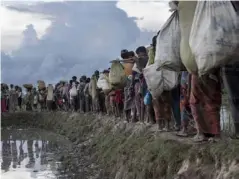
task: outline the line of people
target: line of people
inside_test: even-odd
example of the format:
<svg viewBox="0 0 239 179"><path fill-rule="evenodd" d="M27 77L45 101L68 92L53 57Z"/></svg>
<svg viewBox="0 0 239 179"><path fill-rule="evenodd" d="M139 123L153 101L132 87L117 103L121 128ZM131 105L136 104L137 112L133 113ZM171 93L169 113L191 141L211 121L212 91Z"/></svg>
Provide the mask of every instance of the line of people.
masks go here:
<svg viewBox="0 0 239 179"><path fill-rule="evenodd" d="M195 142L199 142L211 140L215 141L220 138L221 131L220 124L220 113L222 102L222 85L224 86L229 98L229 103L237 137L239 133L239 87L238 83L239 79L239 64L237 60L238 56L230 56L232 63L229 62L222 66L210 65L211 71L200 76L196 73L185 69L193 69L195 66L190 54L190 48L182 49L189 45L190 28L186 28L186 26L192 26L187 24L185 18L190 17L193 22L194 12L197 6L197 1L183 2L173 1L173 8L177 9L180 5L179 16L180 30L181 34L185 39L181 40L180 48L180 53L181 59L177 57L183 64L186 68L177 73L177 80L166 82L168 84L175 83L173 88L164 88L160 83L161 88L156 88L153 95L153 92L149 85L150 78L146 78L145 69L156 64L156 60L159 34L163 36L159 31L157 35L153 37L150 47L140 46L135 51L121 50L121 60L112 61L112 65L110 69L106 69L102 72L96 71L89 79L85 76L80 77L78 81L76 75L68 82L60 82L54 86L50 84L47 88L39 89L38 93L35 88L27 90L26 100L27 110L30 110L39 103L42 110L48 109L50 111L56 109L67 110L82 112L100 112L120 118L124 117L127 122L147 122L152 124L157 123L159 130L163 132L176 131L178 136L185 137L189 135L191 130L196 129L196 134L193 139ZM232 2L236 12L238 12L238 3ZM157 80L152 73L151 81ZM218 7L223 7L225 3L219 3ZM173 18L177 20L177 14L173 14ZM175 74L175 70L165 72ZM16 104L10 100L9 106ZM124 73L119 72L122 65ZM174 127L170 126L174 118ZM175 53L174 47L170 53ZM162 78L167 78L161 74ZM208 2L199 2L203 4ZM154 74L158 73L156 69ZM209 8L217 8L212 6ZM190 12L193 15L189 16ZM162 54L165 51L161 50ZM155 94L160 93L160 96ZM189 55L185 52L188 51ZM182 46L183 42L185 46Z"/></svg>
<svg viewBox="0 0 239 179"><path fill-rule="evenodd" d="M106 92L97 86L97 82L101 74L109 77L110 68L102 72L96 71L90 79L85 76L80 77L78 81L76 75L68 82L62 81L55 85L49 84L47 88L41 89L32 88L28 89L24 99L27 111L37 110L39 105L40 110L46 110L50 111L55 110L72 111L84 113L92 112L99 113L105 113L116 117L123 118L129 122L140 122L153 124L157 123L160 131L179 131L177 135L185 137L196 127L199 135L203 134L202 138L196 135L195 141L203 141L211 137L220 137L220 119L221 95L221 80L216 81L208 76L204 77L207 83L201 83L197 76L184 71L180 74L180 82L177 87L169 91L164 91L158 99L153 99L150 93L147 89L147 85L142 71L145 67L154 61L155 48L157 35L152 40L152 44L148 49L143 46L138 47L135 52L126 50L121 50L121 55L123 64L127 65L131 64L131 71L126 66L124 70L127 75L127 82L125 87L120 89L112 89ZM10 111L16 111L17 104L21 110L22 108L22 92L21 87L10 85L9 91L7 85L1 84L2 94L2 112ZM230 83L231 78L239 78L235 74L239 72L235 70L227 72L224 77L227 83L223 85L229 90L229 95L237 95L238 91L233 94L230 91L237 87L234 80ZM237 119L238 111L238 103L233 103L232 99L232 105L234 108L233 115L235 122L236 132L238 133ZM196 105L203 104L205 108L198 111ZM214 75L220 80L218 71ZM174 127L170 126L174 118ZM229 67L225 67L224 70L230 69ZM234 96L229 96L235 101ZM202 120L207 116L206 120Z"/></svg>

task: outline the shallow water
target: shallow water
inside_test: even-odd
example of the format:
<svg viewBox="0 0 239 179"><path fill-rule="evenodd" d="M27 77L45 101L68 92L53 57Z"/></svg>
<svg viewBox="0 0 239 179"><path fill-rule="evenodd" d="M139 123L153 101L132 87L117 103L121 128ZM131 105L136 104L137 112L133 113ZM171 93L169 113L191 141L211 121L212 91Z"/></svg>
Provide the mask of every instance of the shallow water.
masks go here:
<svg viewBox="0 0 239 179"><path fill-rule="evenodd" d="M1 144L0 148L1 152L1 179L39 179L64 178L60 173L59 169L61 165L60 158L62 151L66 152L72 148L71 143L62 136L57 135L53 133L35 129L30 129L26 130L1 130Z"/></svg>

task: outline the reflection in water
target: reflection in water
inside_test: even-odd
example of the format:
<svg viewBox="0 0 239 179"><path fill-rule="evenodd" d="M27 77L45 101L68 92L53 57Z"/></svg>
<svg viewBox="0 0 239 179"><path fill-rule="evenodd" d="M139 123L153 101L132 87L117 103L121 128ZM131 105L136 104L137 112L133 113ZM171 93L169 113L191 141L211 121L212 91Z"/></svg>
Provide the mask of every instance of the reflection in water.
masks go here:
<svg viewBox="0 0 239 179"><path fill-rule="evenodd" d="M27 165L24 167L29 168L30 168L34 167L35 163L35 161L33 151L33 140L28 140L27 143L28 155L29 161Z"/></svg>
<svg viewBox="0 0 239 179"><path fill-rule="evenodd" d="M16 140L15 140L11 143L12 157L12 167L15 168L16 168L17 164L17 155L18 157L17 148Z"/></svg>
<svg viewBox="0 0 239 179"><path fill-rule="evenodd" d="M11 150L10 141L8 140L6 140L2 142L2 160L1 169L5 171L8 171L11 164L11 156L10 158L11 154Z"/></svg>
<svg viewBox="0 0 239 179"><path fill-rule="evenodd" d="M47 137L41 139L41 137L38 132L36 137L33 140L30 136L28 140L28 134L26 134L27 137L20 138L22 137L17 133L24 133L24 131L2 131L2 139L0 148L1 150L1 168L2 172L1 175L2 179L10 179L14 178L23 179L38 178L36 179L51 178L57 178L57 171L58 167L57 167L56 163L60 163L55 160L57 153L58 146L61 146L65 144L69 147L68 141L65 142L64 140L54 141L54 136L53 139L47 142ZM64 143L59 145L59 142Z"/></svg>
<svg viewBox="0 0 239 179"><path fill-rule="evenodd" d="M38 159L40 154L41 148L39 146L39 141L36 141L35 145L36 157Z"/></svg>
<svg viewBox="0 0 239 179"><path fill-rule="evenodd" d="M24 159L25 158L24 155L23 145L25 141L23 142L21 139L19 147L19 154L18 161L18 165L21 165L21 163Z"/></svg>
<svg viewBox="0 0 239 179"><path fill-rule="evenodd" d="M45 153L47 151L47 141L44 141L43 139L42 144L42 148L41 155L40 160L41 165L46 165L47 164L46 155ZM42 151L46 151L44 152L42 152Z"/></svg>

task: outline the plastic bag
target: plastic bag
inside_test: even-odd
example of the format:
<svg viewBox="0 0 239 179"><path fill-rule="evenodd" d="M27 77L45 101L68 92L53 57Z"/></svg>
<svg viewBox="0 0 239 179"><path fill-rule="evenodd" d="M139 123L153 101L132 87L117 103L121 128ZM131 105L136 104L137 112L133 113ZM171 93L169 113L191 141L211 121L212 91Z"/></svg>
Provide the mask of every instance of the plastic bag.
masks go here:
<svg viewBox="0 0 239 179"><path fill-rule="evenodd" d="M94 75L91 79L90 84L90 91L89 89L92 99L96 99L97 95L97 81L95 76Z"/></svg>
<svg viewBox="0 0 239 179"><path fill-rule="evenodd" d="M152 102L152 97L149 91L148 91L145 96L144 99L144 104L146 105L150 105Z"/></svg>
<svg viewBox="0 0 239 179"><path fill-rule="evenodd" d="M111 90L111 86L109 82L109 80L107 76L103 74L100 74L99 78L97 82L97 87L101 89L105 92L110 91Z"/></svg>
<svg viewBox="0 0 239 179"><path fill-rule="evenodd" d="M239 49L239 17L230 1L199 1L196 8L189 41L190 46L193 54L194 54L198 69L199 76L209 73L211 70L227 63L232 55Z"/></svg>
<svg viewBox="0 0 239 179"><path fill-rule="evenodd" d="M180 54L182 62L186 68L190 73L196 73L197 71L197 65L196 63L190 47L189 44L189 38L192 24L196 6L197 5L197 1L180 1L179 4L178 8L179 10L179 18L181 35L180 50Z"/></svg>
<svg viewBox="0 0 239 179"><path fill-rule="evenodd" d="M47 100L54 100L54 92L53 85L49 84L47 90Z"/></svg>
<svg viewBox="0 0 239 179"><path fill-rule="evenodd" d="M124 68L122 64L118 61L114 61L113 63L112 61L112 64L109 75L109 80L110 84L116 88L124 88L126 83L127 77L125 74Z"/></svg>
<svg viewBox="0 0 239 179"><path fill-rule="evenodd" d="M165 69L160 69L162 70L157 71L157 64L153 64L145 68L143 71L144 76L149 90L151 94L154 99L158 97L162 94L163 91L168 91L176 87L178 84L179 73L177 72Z"/></svg>
<svg viewBox="0 0 239 179"><path fill-rule="evenodd" d="M74 84L70 90L70 96L73 97L77 96L77 90L75 85Z"/></svg>
<svg viewBox="0 0 239 179"><path fill-rule="evenodd" d="M161 68L167 69L175 71L181 71L182 65L180 54L180 47L181 35L180 31L179 18L178 11L174 11L170 17L167 21L163 26L157 38L156 50L155 57L155 61L159 66Z"/></svg>

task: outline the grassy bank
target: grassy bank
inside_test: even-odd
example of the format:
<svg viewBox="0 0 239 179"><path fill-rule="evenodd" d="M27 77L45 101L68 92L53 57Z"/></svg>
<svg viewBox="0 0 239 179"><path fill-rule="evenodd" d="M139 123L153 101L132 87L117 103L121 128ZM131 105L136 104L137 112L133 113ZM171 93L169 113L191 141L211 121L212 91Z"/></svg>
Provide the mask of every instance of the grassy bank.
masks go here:
<svg viewBox="0 0 239 179"><path fill-rule="evenodd" d="M210 178L227 179L239 178L239 141L233 140L225 140L215 144L194 144L188 139L181 139L171 134L167 133L159 134L154 127L141 124L127 124L121 121L117 121L103 116L72 114L66 113L25 113L19 113L2 115L2 128L12 127L19 128L37 127L49 130L67 137L76 145L72 154L63 154L65 168L72 173L75 173L68 178L79 178L76 173L78 173L80 168L85 168L85 170L80 170L81 174L81 178L89 178L142 179L166 178L170 179L177 178L188 178L192 179Z"/></svg>

